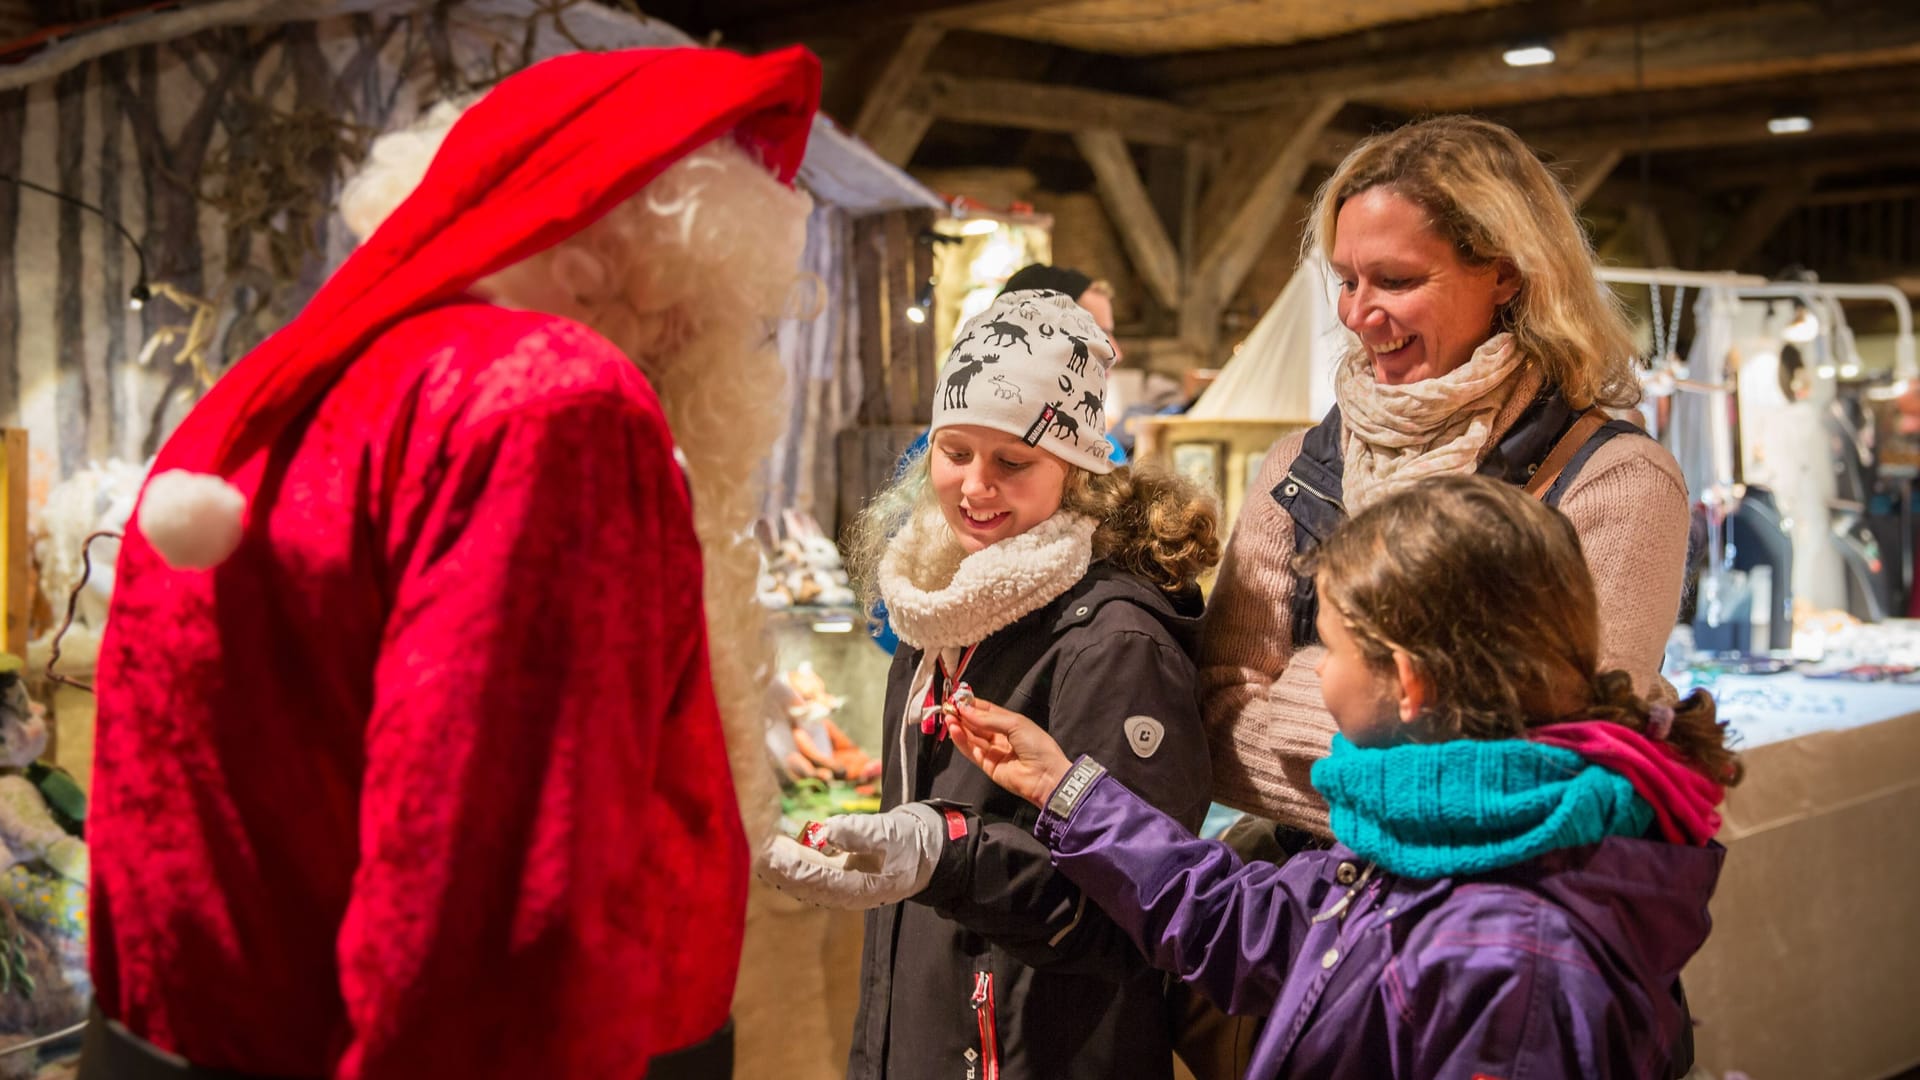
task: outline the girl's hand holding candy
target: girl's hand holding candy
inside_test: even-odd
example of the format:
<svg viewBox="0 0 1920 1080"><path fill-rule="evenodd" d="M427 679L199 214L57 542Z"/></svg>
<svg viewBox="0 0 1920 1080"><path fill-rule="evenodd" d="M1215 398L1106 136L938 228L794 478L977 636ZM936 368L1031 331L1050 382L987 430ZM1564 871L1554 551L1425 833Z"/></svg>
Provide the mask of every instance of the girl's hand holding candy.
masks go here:
<svg viewBox="0 0 1920 1080"><path fill-rule="evenodd" d="M994 783L1038 806L1049 797L1071 764L1052 737L1027 717L976 698L970 693L956 693L948 706L948 731L959 751L983 771Z"/></svg>

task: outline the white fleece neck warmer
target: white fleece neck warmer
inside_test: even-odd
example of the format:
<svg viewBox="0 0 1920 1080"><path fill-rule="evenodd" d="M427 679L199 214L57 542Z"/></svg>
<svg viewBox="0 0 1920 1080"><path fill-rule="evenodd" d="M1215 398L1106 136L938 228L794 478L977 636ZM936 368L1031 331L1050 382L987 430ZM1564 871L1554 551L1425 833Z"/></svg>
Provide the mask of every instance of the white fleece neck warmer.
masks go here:
<svg viewBox="0 0 1920 1080"><path fill-rule="evenodd" d="M974 644L1052 601L1082 578L1090 565L1096 521L1084 515L1061 510L1023 534L1007 538L969 555L947 536L927 536L929 529L947 530L945 522L916 515L891 541L878 569L880 590L893 630L907 645L929 650Z"/></svg>

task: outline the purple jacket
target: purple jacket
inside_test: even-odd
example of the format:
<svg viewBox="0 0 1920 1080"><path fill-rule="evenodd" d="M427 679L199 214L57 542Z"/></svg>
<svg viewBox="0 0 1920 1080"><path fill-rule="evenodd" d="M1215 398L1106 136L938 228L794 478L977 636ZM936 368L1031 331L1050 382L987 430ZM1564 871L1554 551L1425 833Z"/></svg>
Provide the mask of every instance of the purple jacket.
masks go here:
<svg viewBox="0 0 1920 1080"><path fill-rule="evenodd" d="M1707 909L1725 850L1621 838L1559 851L1491 874L1459 879L1411 880L1373 871L1347 847L1304 853L1281 865L1245 865L1222 843L1198 840L1083 757L1063 781L1035 826L1059 868L1131 935L1154 964L1194 984L1230 1014L1267 1015L1247 1076L1251 1078L1664 1077L1682 1020L1671 985L1710 931Z"/></svg>

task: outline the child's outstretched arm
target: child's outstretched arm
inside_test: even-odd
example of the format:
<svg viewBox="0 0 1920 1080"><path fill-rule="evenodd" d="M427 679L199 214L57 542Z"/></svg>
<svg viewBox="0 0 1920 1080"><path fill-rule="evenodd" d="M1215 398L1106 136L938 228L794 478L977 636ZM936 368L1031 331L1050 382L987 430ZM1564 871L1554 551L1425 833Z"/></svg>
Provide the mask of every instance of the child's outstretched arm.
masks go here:
<svg viewBox="0 0 1920 1080"><path fill-rule="evenodd" d="M950 728L958 748L1002 787L1042 807L1036 833L1053 850L1053 863L1112 918L1154 965L1200 987L1229 1012L1244 1015L1268 1012L1313 914L1306 904L1314 876L1311 870L1263 864L1244 866L1226 845L1196 839L1177 822L1140 799L1088 757L1071 764L1048 734L1023 715L979 702L959 705Z"/></svg>
<svg viewBox="0 0 1920 1080"><path fill-rule="evenodd" d="M958 749L1000 787L1040 807L1071 765L1055 739L1025 716L964 694L955 698L947 727Z"/></svg>

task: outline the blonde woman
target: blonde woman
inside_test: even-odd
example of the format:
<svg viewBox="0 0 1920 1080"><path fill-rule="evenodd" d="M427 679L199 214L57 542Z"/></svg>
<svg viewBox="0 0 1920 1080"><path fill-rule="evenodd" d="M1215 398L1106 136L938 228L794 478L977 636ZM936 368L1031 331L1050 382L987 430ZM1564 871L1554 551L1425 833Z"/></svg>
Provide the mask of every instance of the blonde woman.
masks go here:
<svg viewBox="0 0 1920 1080"><path fill-rule="evenodd" d="M1327 753L1334 722L1322 704L1313 584L1294 569L1294 557L1322 542L1339 522L1425 476L1481 472L1522 486L1571 519L1595 582L1600 613L1600 669L1624 669L1639 692L1659 695L1658 664L1680 605L1689 499L1677 464L1657 443L1599 411L1637 402L1630 327L1593 274L1592 253L1565 190L1509 129L1465 117L1441 117L1402 128L1360 144L1322 187L1312 208L1305 248L1324 255L1336 279L1338 314L1354 338L1336 373L1336 408L1318 427L1276 444L1231 539L1203 627L1200 667L1218 800L1281 823L1285 849L1323 842L1329 836L1326 804L1310 783L1309 769Z"/></svg>

